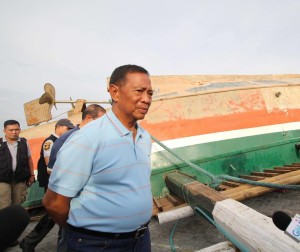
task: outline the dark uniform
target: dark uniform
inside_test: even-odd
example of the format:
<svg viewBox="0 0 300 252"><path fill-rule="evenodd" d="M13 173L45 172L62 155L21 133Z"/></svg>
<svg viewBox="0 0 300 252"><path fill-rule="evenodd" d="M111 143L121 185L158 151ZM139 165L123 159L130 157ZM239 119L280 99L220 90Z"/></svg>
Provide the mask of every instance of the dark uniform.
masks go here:
<svg viewBox="0 0 300 252"><path fill-rule="evenodd" d="M38 176L39 186L45 188L46 190L48 186L49 176L50 176L47 172L47 165L46 165L44 157L46 156L45 154L47 153L47 156L50 156L51 149L53 145L53 144L57 139L58 138L54 135L52 133L49 137L44 140L40 153L40 157L38 163Z"/></svg>
<svg viewBox="0 0 300 252"><path fill-rule="evenodd" d="M30 170L28 163L28 153L27 142L25 138L20 138L20 141L18 141L17 152L17 164L15 172L13 171L12 166L12 157L7 145L7 142L3 142L3 138L0 138L0 182L4 182L9 183L13 181L16 182L27 182L31 175Z"/></svg>
<svg viewBox="0 0 300 252"><path fill-rule="evenodd" d="M24 252L33 252L35 248L38 244L50 231L54 227L55 223L47 213L40 220L33 230L20 242L20 246ZM38 176L39 186L45 188L45 192L47 190L49 178L50 175L47 172L47 166L44 157L46 156L50 156L51 149L54 143L57 139L56 135L51 134L49 137L44 140L40 153L40 157L38 163Z"/></svg>
<svg viewBox="0 0 300 252"><path fill-rule="evenodd" d="M8 195L6 189L5 192L0 192L0 209L11 205L12 204L19 204L23 203L26 199L26 188L25 184L31 176L31 173L28 160L29 160L29 152L26 139L24 138L19 138L19 140L14 143L12 147L14 150L10 149L7 142L0 138L0 183L4 183L11 186L11 193L12 194ZM16 185L20 189L15 192ZM15 169L12 168L15 164Z"/></svg>

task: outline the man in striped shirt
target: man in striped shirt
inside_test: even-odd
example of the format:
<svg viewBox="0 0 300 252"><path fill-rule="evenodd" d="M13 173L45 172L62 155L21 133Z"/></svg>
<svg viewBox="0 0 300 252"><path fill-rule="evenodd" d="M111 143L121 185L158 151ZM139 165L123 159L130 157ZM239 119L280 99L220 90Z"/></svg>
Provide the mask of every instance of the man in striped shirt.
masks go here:
<svg viewBox="0 0 300 252"><path fill-rule="evenodd" d="M94 251L102 249L106 251L129 251L144 252L151 251L150 238L148 225L152 212L152 199L150 179L151 171L150 165L151 143L150 135L136 122L145 117L151 104L153 92L148 72L144 68L134 65L124 65L115 69L110 79L109 90L112 101L112 108L107 114L76 132L69 137L58 154L50 179L48 190L43 202L50 216L61 226L66 228L65 236L69 251Z"/></svg>

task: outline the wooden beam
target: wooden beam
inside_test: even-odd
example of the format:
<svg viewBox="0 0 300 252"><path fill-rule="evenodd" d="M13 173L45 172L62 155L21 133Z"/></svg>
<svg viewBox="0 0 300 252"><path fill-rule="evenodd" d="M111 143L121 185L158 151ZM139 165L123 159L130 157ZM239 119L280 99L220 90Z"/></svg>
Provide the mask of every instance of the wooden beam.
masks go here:
<svg viewBox="0 0 300 252"><path fill-rule="evenodd" d="M284 167L292 167L300 169L300 164L298 165L292 164L290 165L284 165Z"/></svg>
<svg viewBox="0 0 300 252"><path fill-rule="evenodd" d="M230 187L237 187L241 184L240 183L229 181L223 181L222 184L223 185Z"/></svg>
<svg viewBox="0 0 300 252"><path fill-rule="evenodd" d="M231 188L233 188L222 184L218 186L216 190L219 191L223 191Z"/></svg>
<svg viewBox="0 0 300 252"><path fill-rule="evenodd" d="M300 244L296 242L275 226L271 218L260 213L232 199L228 199L216 203L216 205L213 211L213 217L215 222L240 243L242 244L247 251L259 251L263 252L276 251L284 251L288 252L293 251L300 251Z"/></svg>
<svg viewBox="0 0 300 252"><path fill-rule="evenodd" d="M257 176L245 175L239 175L240 178L242 178L250 180L256 181L264 179L265 178L261 176Z"/></svg>
<svg viewBox="0 0 300 252"><path fill-rule="evenodd" d="M167 199L175 206L178 206L180 203L176 198L169 194L166 194Z"/></svg>
<svg viewBox="0 0 300 252"><path fill-rule="evenodd" d="M231 199L191 178L180 173L174 172L166 175L166 183L169 190L179 197L183 199L199 214L203 214L210 216L217 224L217 228L224 230L232 237L246 248L247 251L260 251L264 252L269 251L299 251L299 244L298 244L280 230L275 227L271 218L259 213L258 212L235 200ZM236 190L240 188L238 187L230 190Z"/></svg>
<svg viewBox="0 0 300 252"><path fill-rule="evenodd" d="M163 209L160 203L156 197L153 197L153 199L154 203L160 213L161 211L162 213Z"/></svg>
<svg viewBox="0 0 300 252"><path fill-rule="evenodd" d="M290 172L290 170L284 169L273 169L275 170L269 169L264 169L265 172L273 173L277 173L281 174Z"/></svg>
<svg viewBox="0 0 300 252"><path fill-rule="evenodd" d="M251 172L251 174L255 176L266 177L272 177L278 175L274 173L264 172Z"/></svg>
<svg viewBox="0 0 300 252"><path fill-rule="evenodd" d="M300 170L300 167L289 166L286 166L282 167L274 167L275 170Z"/></svg>
<svg viewBox="0 0 300 252"><path fill-rule="evenodd" d="M220 192L220 193L225 195L233 199L238 200L242 200L258 196L262 194L276 190L276 188L271 188L246 184L240 186L236 188L232 188L232 189ZM300 170L296 170L298 171L294 171L287 173L278 175L273 177L269 177L262 180L260 182L272 183L281 184L299 184L300 182Z"/></svg>
<svg viewBox="0 0 300 252"><path fill-rule="evenodd" d="M157 206L154 201L153 207L152 216L156 216L157 214L161 212L168 211L175 209L179 207L185 206L187 205L184 201L179 198L175 196L172 197L177 198L178 201L180 201L180 204L178 206L174 207L174 205L165 197L157 199L156 197L156 199L158 203L158 205L160 205L162 209L160 212Z"/></svg>
<svg viewBox="0 0 300 252"><path fill-rule="evenodd" d="M177 196L181 198L193 208L197 206L201 206L206 212L211 213L213 209L216 202L222 200L227 199L228 197L219 193L215 190L197 181L190 177L178 172L174 172L166 175L166 184L169 190Z"/></svg>

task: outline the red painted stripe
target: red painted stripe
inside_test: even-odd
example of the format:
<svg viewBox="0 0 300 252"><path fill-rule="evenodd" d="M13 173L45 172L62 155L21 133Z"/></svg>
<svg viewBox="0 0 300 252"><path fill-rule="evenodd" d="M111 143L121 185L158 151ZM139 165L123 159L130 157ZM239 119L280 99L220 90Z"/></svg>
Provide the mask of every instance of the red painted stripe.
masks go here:
<svg viewBox="0 0 300 252"><path fill-rule="evenodd" d="M168 121L160 123L152 124L145 121L141 123L146 130L160 140L167 140L198 135L212 133L234 130L257 127L271 125L294 122L300 121L300 109L295 109L287 112L277 111L270 113L266 111L250 111L246 113L242 113L198 119L180 119L172 121Z"/></svg>

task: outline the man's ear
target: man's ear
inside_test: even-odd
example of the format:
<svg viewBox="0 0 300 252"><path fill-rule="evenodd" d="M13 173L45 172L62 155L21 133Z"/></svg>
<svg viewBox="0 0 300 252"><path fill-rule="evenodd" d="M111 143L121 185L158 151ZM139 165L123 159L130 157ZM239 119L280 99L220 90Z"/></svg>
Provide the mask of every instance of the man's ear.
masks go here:
<svg viewBox="0 0 300 252"><path fill-rule="evenodd" d="M119 87L113 84L110 84L109 87L109 91L111 98L114 102L117 102L119 97Z"/></svg>

